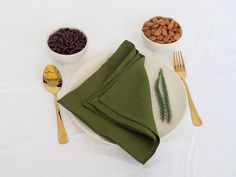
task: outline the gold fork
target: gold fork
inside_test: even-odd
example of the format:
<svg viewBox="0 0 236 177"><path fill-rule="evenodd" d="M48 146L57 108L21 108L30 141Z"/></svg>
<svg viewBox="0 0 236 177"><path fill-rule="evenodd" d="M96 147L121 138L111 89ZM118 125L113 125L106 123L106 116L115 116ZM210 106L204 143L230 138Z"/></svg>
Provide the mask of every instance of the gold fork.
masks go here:
<svg viewBox="0 0 236 177"><path fill-rule="evenodd" d="M183 82L187 92L189 104L190 109L191 113L192 121L195 126L200 126L202 125L202 121L199 115L193 102L192 98L190 94L190 92L185 79L186 77L186 71L183 56L181 51L178 51L173 53L173 63L175 72L176 72Z"/></svg>

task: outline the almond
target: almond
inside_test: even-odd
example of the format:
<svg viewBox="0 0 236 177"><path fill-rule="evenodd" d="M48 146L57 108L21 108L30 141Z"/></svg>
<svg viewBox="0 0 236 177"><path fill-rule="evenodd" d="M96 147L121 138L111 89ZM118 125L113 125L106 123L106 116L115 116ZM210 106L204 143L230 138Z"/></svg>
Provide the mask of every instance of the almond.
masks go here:
<svg viewBox="0 0 236 177"><path fill-rule="evenodd" d="M171 36L169 40L172 42L175 41L173 37Z"/></svg>
<svg viewBox="0 0 236 177"><path fill-rule="evenodd" d="M172 29L174 25L171 23L168 25L168 30L172 30Z"/></svg>
<svg viewBox="0 0 236 177"><path fill-rule="evenodd" d="M144 32L145 36L149 38L151 36L151 32L152 31L148 30Z"/></svg>
<svg viewBox="0 0 236 177"><path fill-rule="evenodd" d="M168 36L167 34L163 39L164 42L168 42L168 41L170 38L169 34Z"/></svg>
<svg viewBox="0 0 236 177"><path fill-rule="evenodd" d="M172 30L173 32L177 32L178 30L178 28L173 28Z"/></svg>
<svg viewBox="0 0 236 177"><path fill-rule="evenodd" d="M176 35L175 34L174 32L170 31L169 30L169 35L172 36Z"/></svg>
<svg viewBox="0 0 236 177"><path fill-rule="evenodd" d="M158 19L155 17L150 20L155 23Z"/></svg>
<svg viewBox="0 0 236 177"><path fill-rule="evenodd" d="M162 19L158 19L155 23L157 24L161 24L161 23L163 20Z"/></svg>
<svg viewBox="0 0 236 177"><path fill-rule="evenodd" d="M149 30L149 27L145 26L147 27L143 27L143 31L145 31Z"/></svg>
<svg viewBox="0 0 236 177"><path fill-rule="evenodd" d="M159 26L159 24L156 24L151 27L152 29L160 27Z"/></svg>
<svg viewBox="0 0 236 177"><path fill-rule="evenodd" d="M165 44L165 42L160 40L160 41L157 40L156 42L161 44Z"/></svg>
<svg viewBox="0 0 236 177"><path fill-rule="evenodd" d="M156 39L156 37L154 36L150 36L149 39L153 41L157 40Z"/></svg>
<svg viewBox="0 0 236 177"><path fill-rule="evenodd" d="M176 28L179 27L178 23L176 21L174 24L174 28L175 26Z"/></svg>
<svg viewBox="0 0 236 177"><path fill-rule="evenodd" d="M158 36L162 34L162 29L160 28L156 30L154 34L156 36Z"/></svg>
<svg viewBox="0 0 236 177"><path fill-rule="evenodd" d="M162 33L165 37L167 34L167 32L165 28L162 29Z"/></svg>
<svg viewBox="0 0 236 177"><path fill-rule="evenodd" d="M165 20L163 20L160 22L161 26L164 26L166 24Z"/></svg>
<svg viewBox="0 0 236 177"><path fill-rule="evenodd" d="M166 20L165 18L165 25L169 25L170 21L169 23L168 17Z"/></svg>
<svg viewBox="0 0 236 177"><path fill-rule="evenodd" d="M168 43L172 43L174 40L173 39L169 39Z"/></svg>
<svg viewBox="0 0 236 177"><path fill-rule="evenodd" d="M163 39L165 37L161 35L160 34L157 38L158 41L159 39L159 41Z"/></svg>
<svg viewBox="0 0 236 177"><path fill-rule="evenodd" d="M150 27L154 24L152 22L148 21L143 25L145 26Z"/></svg>
<svg viewBox="0 0 236 177"><path fill-rule="evenodd" d="M156 29L151 29L151 33L153 36L156 31Z"/></svg>
<svg viewBox="0 0 236 177"><path fill-rule="evenodd" d="M178 40L180 37L180 33L176 33L174 37L173 36L174 40Z"/></svg>

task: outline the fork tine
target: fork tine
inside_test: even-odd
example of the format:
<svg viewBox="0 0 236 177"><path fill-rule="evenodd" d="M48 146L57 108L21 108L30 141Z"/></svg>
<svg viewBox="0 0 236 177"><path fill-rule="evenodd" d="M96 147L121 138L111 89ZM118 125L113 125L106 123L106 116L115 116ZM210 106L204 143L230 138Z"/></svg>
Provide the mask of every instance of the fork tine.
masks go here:
<svg viewBox="0 0 236 177"><path fill-rule="evenodd" d="M180 52L181 60L183 68L185 68L185 65L183 56L181 50Z"/></svg>
<svg viewBox="0 0 236 177"><path fill-rule="evenodd" d="M173 52L173 63L175 70L177 67L176 56L176 52Z"/></svg>
<svg viewBox="0 0 236 177"><path fill-rule="evenodd" d="M175 53L176 65L177 68L180 68L180 64L179 57L178 53L180 52L176 51Z"/></svg>
<svg viewBox="0 0 236 177"><path fill-rule="evenodd" d="M177 70L179 68L178 55L177 51L176 53L175 51L175 56L176 68Z"/></svg>
<svg viewBox="0 0 236 177"><path fill-rule="evenodd" d="M184 64L183 59L181 53L181 51L179 51L179 59L181 64L181 68L184 68Z"/></svg>
<svg viewBox="0 0 236 177"><path fill-rule="evenodd" d="M179 68L183 68L182 67L181 59L180 52L179 50L177 55L179 56L177 56L178 62L178 64Z"/></svg>

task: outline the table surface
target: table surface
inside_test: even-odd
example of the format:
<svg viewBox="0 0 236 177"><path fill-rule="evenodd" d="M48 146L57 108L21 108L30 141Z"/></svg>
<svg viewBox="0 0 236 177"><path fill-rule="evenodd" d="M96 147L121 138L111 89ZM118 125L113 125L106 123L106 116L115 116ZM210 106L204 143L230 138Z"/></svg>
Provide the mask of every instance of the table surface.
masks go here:
<svg viewBox="0 0 236 177"><path fill-rule="evenodd" d="M236 177L236 143L235 139L236 131L235 103L236 97L236 37L234 33L236 29L236 1L232 0L206 0L190 1L186 0L170 1L151 0L129 1L122 0L116 1L110 1L106 0L94 1L69 0L65 1L54 0L48 1L44 0L38 1L24 0L20 1L5 1L0 4L0 48L1 54L0 77L0 113L1 117L0 130L0 176L5 177L96 177L220 177ZM204 125L199 128L192 126L189 110L188 109L183 121L177 129L167 138L162 141L154 156L143 166L137 162L117 146L104 144L90 137L78 128L65 109L61 108L63 118L69 137L69 143L65 145L59 145L56 140L57 135L56 118L52 95L45 91L42 85L42 72L46 64L53 63L60 68L65 82L59 96L63 96L73 74L84 64L98 55L114 51L123 40L127 39L133 42L142 54L162 58L168 58L162 61L171 66L172 54L153 52L144 46L140 33L141 24L147 19L155 15L170 16L176 19L183 25L184 33L182 47L188 73L187 81L191 90L192 96L203 119ZM48 54L46 42L49 33L58 27L64 26L80 27L87 33L89 41L88 50L84 58L73 64L62 64L55 61Z"/></svg>

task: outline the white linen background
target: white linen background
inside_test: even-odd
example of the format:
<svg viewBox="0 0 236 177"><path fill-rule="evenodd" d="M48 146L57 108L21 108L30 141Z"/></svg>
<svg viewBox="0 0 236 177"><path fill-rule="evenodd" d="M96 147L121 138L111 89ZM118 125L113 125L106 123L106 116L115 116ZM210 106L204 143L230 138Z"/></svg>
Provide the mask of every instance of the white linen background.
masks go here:
<svg viewBox="0 0 236 177"><path fill-rule="evenodd" d="M223 177L221 176L232 177L236 176L235 164L236 160L236 143L235 139L236 131L235 103L236 99L236 35L236 0L200 0L196 1L184 0L173 1L169 0L151 0L129 1L122 0L112 1L106 0L92 1L70 0L64 1L54 0L48 1L44 0L36 1L31 0L11 1L0 0L0 52L1 56L0 75L0 177L7 177L112 177ZM145 55L169 58L163 62L171 65L171 53L162 54L153 52L144 46L140 34L141 25L146 19L156 15L170 16L175 18L183 25L184 37L182 48L185 58L188 75L187 80L194 100L203 119L204 124L201 128L192 127L189 110L187 110L184 120L172 134L162 141L154 156L143 166L137 162L117 146L104 144L93 139L79 129L71 119L65 109L61 108L63 118L69 137L69 143L65 145L59 145L56 140L57 135L56 118L52 95L44 90L42 83L42 72L46 64L53 63L59 67L62 73L64 81L63 90L59 93L60 97L64 95L69 82L73 74L84 64L98 55L113 51L126 39L134 42L139 51ZM47 53L46 40L52 30L63 25L79 26L88 34L89 44L86 56L75 64L63 64L55 62Z"/></svg>

